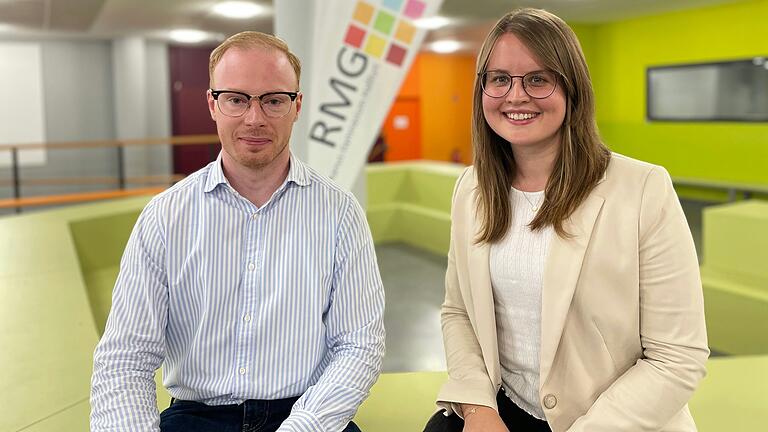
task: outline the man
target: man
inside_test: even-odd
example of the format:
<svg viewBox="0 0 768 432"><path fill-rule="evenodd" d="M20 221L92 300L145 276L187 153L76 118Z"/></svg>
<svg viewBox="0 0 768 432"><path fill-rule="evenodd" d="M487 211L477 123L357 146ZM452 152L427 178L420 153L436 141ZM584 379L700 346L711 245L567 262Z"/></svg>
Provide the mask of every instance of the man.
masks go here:
<svg viewBox="0 0 768 432"><path fill-rule="evenodd" d="M154 198L141 213L124 253L107 327L94 355L91 426L96 431L358 431L351 419L378 376L384 350L383 291L365 215L353 197L290 155L289 138L302 104L299 61L279 38L256 32L243 32L228 39L211 53L208 103L223 149L217 160ZM158 416L153 373L163 363L165 386L174 399L170 407Z"/></svg>

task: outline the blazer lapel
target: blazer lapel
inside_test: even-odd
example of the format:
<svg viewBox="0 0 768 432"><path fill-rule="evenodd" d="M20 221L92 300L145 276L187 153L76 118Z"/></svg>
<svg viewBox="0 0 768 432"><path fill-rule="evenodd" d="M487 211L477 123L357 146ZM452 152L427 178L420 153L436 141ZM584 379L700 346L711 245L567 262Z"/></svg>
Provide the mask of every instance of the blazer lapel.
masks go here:
<svg viewBox="0 0 768 432"><path fill-rule="evenodd" d="M495 321L494 306L490 275L489 259L490 247L486 242L479 244L472 244L470 251L469 262L469 275L473 305L471 305L472 309L484 320L487 318L482 315L490 314L493 320ZM495 323L493 327L495 330Z"/></svg>
<svg viewBox="0 0 768 432"><path fill-rule="evenodd" d="M564 224L564 228L572 237L565 239L553 233L543 277L540 370L541 384L545 382L551 368L559 343L581 269L585 252L588 245L595 222L604 203L604 199L592 193Z"/></svg>
<svg viewBox="0 0 768 432"><path fill-rule="evenodd" d="M490 376L494 381L500 380L500 375L495 310L490 275L490 268L489 264L490 248L489 243L482 243L478 244L473 242L470 247L468 259L469 265L468 273L470 290L470 298L471 304L466 304L467 309L473 311L476 326L478 341L483 350L483 357Z"/></svg>

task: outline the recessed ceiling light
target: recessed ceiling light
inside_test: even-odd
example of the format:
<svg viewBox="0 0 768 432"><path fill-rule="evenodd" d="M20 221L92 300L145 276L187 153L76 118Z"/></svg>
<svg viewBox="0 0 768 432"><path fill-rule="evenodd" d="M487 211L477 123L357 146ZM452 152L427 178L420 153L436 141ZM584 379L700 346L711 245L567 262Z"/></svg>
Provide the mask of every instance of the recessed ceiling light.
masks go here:
<svg viewBox="0 0 768 432"><path fill-rule="evenodd" d="M254 3L246 1L224 1L226 2L217 3L212 9L214 13L230 18L239 19L245 19L254 17L265 13L266 9L264 6Z"/></svg>
<svg viewBox="0 0 768 432"><path fill-rule="evenodd" d="M445 17L439 16L434 16L426 18L419 19L414 21L414 24L418 27L430 30L432 30L443 27L451 23L451 20Z"/></svg>
<svg viewBox="0 0 768 432"><path fill-rule="evenodd" d="M187 43L197 43L202 41L208 38L208 33L199 30L189 29L176 29L169 32L170 38L178 42Z"/></svg>
<svg viewBox="0 0 768 432"><path fill-rule="evenodd" d="M444 54L447 53L452 53L457 51L462 48L462 44L455 40L441 40L433 42L429 45L429 49L435 52Z"/></svg>

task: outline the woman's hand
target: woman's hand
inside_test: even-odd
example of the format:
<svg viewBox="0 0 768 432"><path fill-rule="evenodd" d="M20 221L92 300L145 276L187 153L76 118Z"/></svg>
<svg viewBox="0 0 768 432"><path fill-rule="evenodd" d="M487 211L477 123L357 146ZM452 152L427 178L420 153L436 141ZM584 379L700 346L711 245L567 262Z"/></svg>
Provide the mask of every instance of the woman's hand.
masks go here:
<svg viewBox="0 0 768 432"><path fill-rule="evenodd" d="M462 412L464 419L464 425L463 432L510 432L507 428L496 410L486 406L462 404Z"/></svg>

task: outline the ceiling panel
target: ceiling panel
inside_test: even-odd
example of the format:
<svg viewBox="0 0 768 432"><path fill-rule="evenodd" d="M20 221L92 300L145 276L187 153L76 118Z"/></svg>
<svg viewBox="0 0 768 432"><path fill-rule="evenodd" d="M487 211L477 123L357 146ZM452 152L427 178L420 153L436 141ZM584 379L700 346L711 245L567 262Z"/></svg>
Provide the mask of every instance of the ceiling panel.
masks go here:
<svg viewBox="0 0 768 432"><path fill-rule="evenodd" d="M49 29L54 30L71 31L86 32L90 30L94 22L98 16L106 0L50 0L50 22Z"/></svg>
<svg viewBox="0 0 768 432"><path fill-rule="evenodd" d="M193 28L227 36L243 30L273 31L272 17L268 16L246 20L230 20L213 15L210 11L211 7L220 0L0 0L0 30L5 23L24 27L12 33L0 31L0 39L24 33L28 30L38 31L34 36L47 37L68 37L110 38L131 35L141 35L152 38L166 37L168 30L176 28ZM427 40L450 37L476 44L482 38L494 21L514 7L533 6L545 8L572 22L589 23L632 18L647 15L726 3L742 2L746 0L517 0L444 0L440 14L460 20L452 26L431 32ZM271 0L252 0L269 7L273 6ZM375 3L380 0L367 0Z"/></svg>
<svg viewBox="0 0 768 432"><path fill-rule="evenodd" d="M45 21L45 0L27 0L11 1L5 0L0 2L0 23L18 25L38 29L43 29Z"/></svg>

